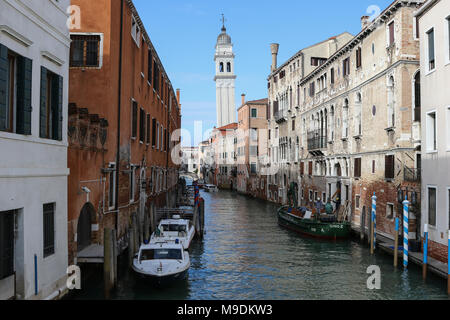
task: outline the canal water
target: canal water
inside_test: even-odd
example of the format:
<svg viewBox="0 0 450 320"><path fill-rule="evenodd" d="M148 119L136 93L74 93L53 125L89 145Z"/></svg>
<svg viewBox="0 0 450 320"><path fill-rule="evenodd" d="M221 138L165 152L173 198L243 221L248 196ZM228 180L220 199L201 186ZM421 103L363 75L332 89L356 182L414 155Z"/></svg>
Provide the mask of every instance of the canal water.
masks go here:
<svg viewBox="0 0 450 320"><path fill-rule="evenodd" d="M352 241L334 242L319 241L302 237L277 225L276 206L271 203L242 196L232 192L202 193L205 200L205 222L206 234L203 241L194 240L190 251L191 265L188 280L163 288L155 288L139 280L126 265L126 256L119 265L119 277L117 289L112 295L112 299L190 299L197 300L224 299L239 300L256 299L292 300L353 299L448 299L445 280L431 274L425 284L421 277L421 269L413 264L406 272L401 267L394 269L391 256L381 253L371 256L368 247ZM82 274L82 290L71 297L75 299L103 299L102 269L98 266L89 277ZM370 275L365 272L370 265L378 265L381 270L381 290L368 290L366 281Z"/></svg>

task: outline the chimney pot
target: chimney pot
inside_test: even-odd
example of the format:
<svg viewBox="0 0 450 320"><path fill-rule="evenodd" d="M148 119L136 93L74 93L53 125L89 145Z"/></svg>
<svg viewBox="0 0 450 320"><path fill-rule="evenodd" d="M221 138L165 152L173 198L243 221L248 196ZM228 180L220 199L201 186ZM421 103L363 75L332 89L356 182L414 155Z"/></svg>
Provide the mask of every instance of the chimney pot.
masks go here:
<svg viewBox="0 0 450 320"><path fill-rule="evenodd" d="M244 94L241 95L242 101L242 105L246 104L245 103L245 99L246 95Z"/></svg>
<svg viewBox="0 0 450 320"><path fill-rule="evenodd" d="M178 106L180 103L180 89L176 89L176 94Z"/></svg>

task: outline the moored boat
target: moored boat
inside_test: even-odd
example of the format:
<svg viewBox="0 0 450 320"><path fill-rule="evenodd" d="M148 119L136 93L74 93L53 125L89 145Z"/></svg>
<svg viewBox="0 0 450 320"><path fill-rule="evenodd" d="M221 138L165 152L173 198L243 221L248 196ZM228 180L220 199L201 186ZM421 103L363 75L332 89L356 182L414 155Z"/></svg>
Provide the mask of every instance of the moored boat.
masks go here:
<svg viewBox="0 0 450 320"><path fill-rule="evenodd" d="M183 280L187 278L190 261L189 254L179 242L175 243L161 242L154 242L156 243L145 244L141 245L140 250L133 260L132 269L141 277L151 281L159 285L165 284L177 280Z"/></svg>
<svg viewBox="0 0 450 320"><path fill-rule="evenodd" d="M204 190L207 192L212 192L210 193L217 192L218 192L218 190L217 186L209 184L205 185L204 186Z"/></svg>
<svg viewBox="0 0 450 320"><path fill-rule="evenodd" d="M191 221L186 219L181 219L179 215L175 215L170 219L162 219L159 224L158 227L159 232L153 233L150 240L150 243L163 242L161 241L172 242L179 241L182 246L187 250L190 246L195 234L195 229Z"/></svg>
<svg viewBox="0 0 450 320"><path fill-rule="evenodd" d="M311 217L311 212L304 210L303 211L289 207L281 207L278 211L278 220L280 225L295 232L309 236L314 237L333 240L346 239L350 237L351 225L349 222L345 221L341 222L337 221L334 215L322 215L316 218Z"/></svg>

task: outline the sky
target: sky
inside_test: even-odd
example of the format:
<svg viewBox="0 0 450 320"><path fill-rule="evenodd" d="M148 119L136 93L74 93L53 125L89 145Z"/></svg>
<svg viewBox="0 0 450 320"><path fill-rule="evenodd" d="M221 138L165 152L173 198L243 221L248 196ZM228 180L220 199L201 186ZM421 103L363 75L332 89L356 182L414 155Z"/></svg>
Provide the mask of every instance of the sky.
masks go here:
<svg viewBox="0 0 450 320"><path fill-rule="evenodd" d="M181 88L182 128L190 132L190 136L183 136L183 145L197 145L207 137L204 133L216 126L216 103L214 54L216 41L222 27L221 14L225 14L227 33L231 36L235 55L236 91L236 108L241 107L241 93L246 93L246 101L267 98L267 78L270 72L271 58L270 43L280 43L278 65L282 64L301 49L319 42L346 31L356 35L361 29L360 16L367 15L373 17L390 5L394 0L276 0L229 0L225 1L211 0L167 0L163 1L145 0L133 0L153 44L175 89ZM200 121L201 126L194 135L194 125L195 121Z"/></svg>

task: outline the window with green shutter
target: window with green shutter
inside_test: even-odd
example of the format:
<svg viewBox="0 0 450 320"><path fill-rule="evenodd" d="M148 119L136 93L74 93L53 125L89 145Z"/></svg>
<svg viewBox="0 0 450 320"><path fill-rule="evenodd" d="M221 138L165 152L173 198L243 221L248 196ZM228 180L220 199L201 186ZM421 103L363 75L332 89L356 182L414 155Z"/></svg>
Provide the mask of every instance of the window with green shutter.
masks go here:
<svg viewBox="0 0 450 320"><path fill-rule="evenodd" d="M31 114L32 110L31 103L32 79L32 60L19 55L13 52L6 47L0 44L0 130L18 134L31 135Z"/></svg>
<svg viewBox="0 0 450 320"><path fill-rule="evenodd" d="M50 71L43 67L41 67L41 77L40 100L40 138L62 141L63 111L63 78L60 76Z"/></svg>

